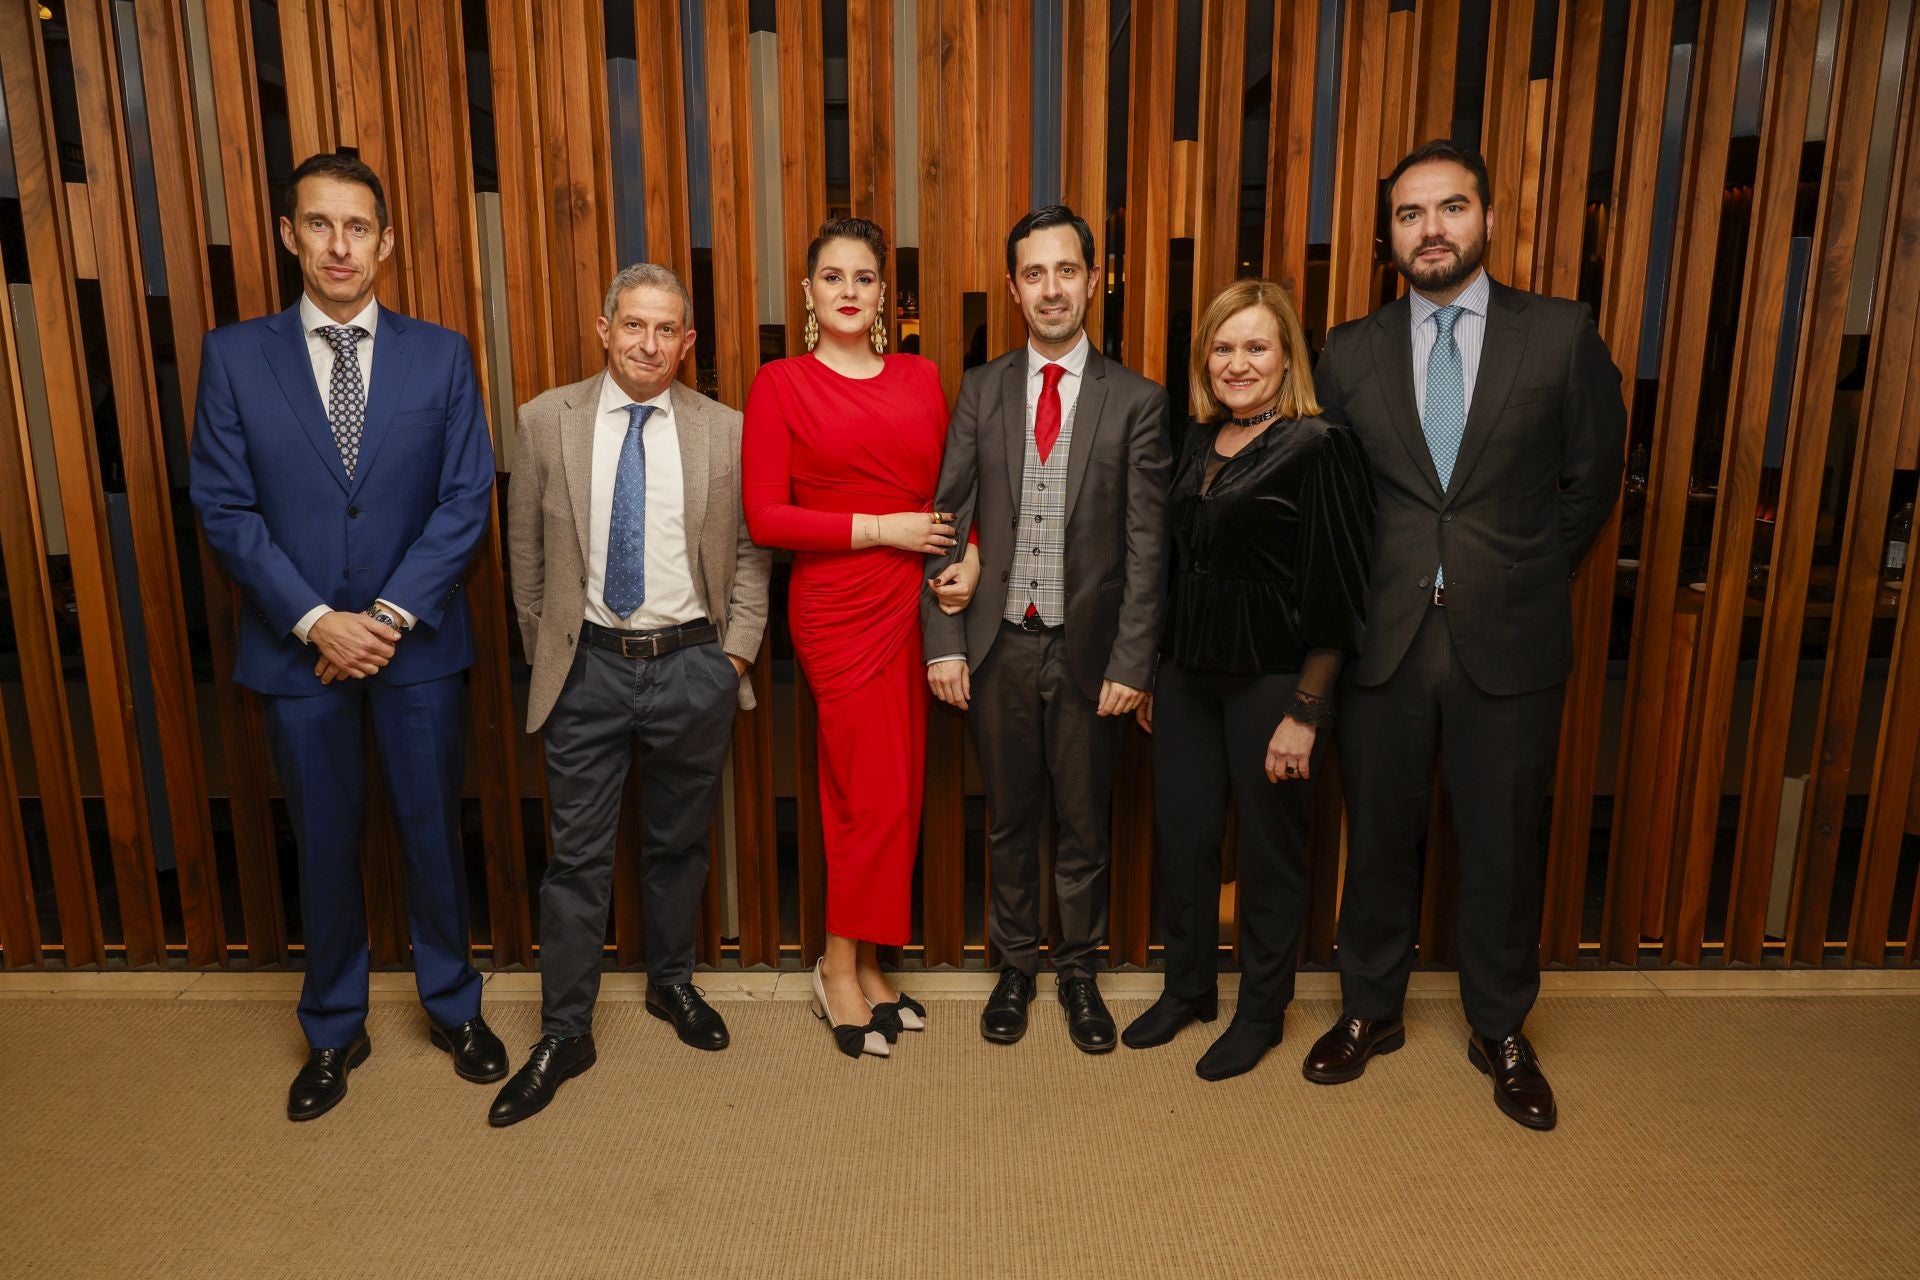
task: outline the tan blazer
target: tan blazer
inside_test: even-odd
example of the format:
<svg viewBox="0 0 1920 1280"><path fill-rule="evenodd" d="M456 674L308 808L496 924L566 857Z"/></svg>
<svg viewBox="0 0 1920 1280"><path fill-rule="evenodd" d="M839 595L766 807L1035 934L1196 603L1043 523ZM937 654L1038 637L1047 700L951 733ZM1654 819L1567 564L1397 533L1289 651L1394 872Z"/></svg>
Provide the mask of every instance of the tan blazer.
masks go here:
<svg viewBox="0 0 1920 1280"><path fill-rule="evenodd" d="M526 731L537 732L551 711L573 662L585 605L594 420L605 371L577 383L549 390L519 409L516 453L509 488L509 549L515 610L532 669ZM740 489L741 414L676 382L670 387L685 484L685 518L692 583L727 653L752 663L760 649L767 619L770 553L752 543L745 521ZM739 696L742 709L755 706L750 680L741 678Z"/></svg>

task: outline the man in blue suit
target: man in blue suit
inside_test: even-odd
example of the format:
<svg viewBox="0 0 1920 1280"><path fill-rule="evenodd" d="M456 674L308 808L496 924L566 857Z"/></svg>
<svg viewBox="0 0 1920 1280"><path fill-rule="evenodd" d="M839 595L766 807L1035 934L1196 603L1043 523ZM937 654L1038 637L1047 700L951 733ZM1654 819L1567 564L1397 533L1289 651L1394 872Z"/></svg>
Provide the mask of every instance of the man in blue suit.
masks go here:
<svg viewBox="0 0 1920 1280"><path fill-rule="evenodd" d="M298 1013L311 1050L288 1095L291 1120L315 1119L344 1098L348 1072L365 1060L369 961L359 853L366 803L364 750L368 717L406 859L410 928L419 994L432 1022L431 1035L463 1079L487 1083L507 1074L505 1049L480 1016L481 979L468 960L468 900L459 818L464 677L475 651L461 579L488 525L494 482L493 454L467 341L457 333L381 308L374 296L378 273L395 241L378 175L352 157L322 153L297 168L279 234L302 268L304 296L285 312L216 329L205 341L191 454L191 494L208 541L247 598L237 645L234 679L260 694L299 849L306 974Z"/></svg>

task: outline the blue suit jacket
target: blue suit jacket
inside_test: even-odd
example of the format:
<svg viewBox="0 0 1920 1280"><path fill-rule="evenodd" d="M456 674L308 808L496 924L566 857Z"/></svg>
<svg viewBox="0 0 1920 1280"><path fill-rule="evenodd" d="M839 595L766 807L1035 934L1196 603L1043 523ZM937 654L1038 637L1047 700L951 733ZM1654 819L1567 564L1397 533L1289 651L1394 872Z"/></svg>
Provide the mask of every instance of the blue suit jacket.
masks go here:
<svg viewBox="0 0 1920 1280"><path fill-rule="evenodd" d="M223 327L209 334L204 345L191 454L191 495L208 542L247 597L237 647L235 681L264 694L315 695L324 688L313 672L318 653L291 635L295 622L317 605L358 612L382 597L414 614L419 623L376 679L401 685L439 678L469 667L475 650L460 580L488 526L495 478L492 448L467 340L455 332L381 308L374 338L373 372L356 475L349 481L318 391L297 305L278 314Z"/></svg>

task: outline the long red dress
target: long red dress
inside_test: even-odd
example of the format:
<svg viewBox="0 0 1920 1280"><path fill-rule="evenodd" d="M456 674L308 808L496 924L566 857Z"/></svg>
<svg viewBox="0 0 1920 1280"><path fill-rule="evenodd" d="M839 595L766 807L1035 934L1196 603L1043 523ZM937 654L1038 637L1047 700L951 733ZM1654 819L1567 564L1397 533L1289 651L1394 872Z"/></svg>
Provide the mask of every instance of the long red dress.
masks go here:
<svg viewBox="0 0 1920 1280"><path fill-rule="evenodd" d="M914 354L893 354L871 379L846 378L808 354L763 365L748 395L744 423L742 494L748 526L757 544L794 550L788 617L798 658L819 707L819 782L827 879L826 928L835 935L892 946L909 941L911 881L922 813L927 689L919 623L924 557L885 547L851 550L852 514L931 510L943 449L948 413L935 364Z"/></svg>

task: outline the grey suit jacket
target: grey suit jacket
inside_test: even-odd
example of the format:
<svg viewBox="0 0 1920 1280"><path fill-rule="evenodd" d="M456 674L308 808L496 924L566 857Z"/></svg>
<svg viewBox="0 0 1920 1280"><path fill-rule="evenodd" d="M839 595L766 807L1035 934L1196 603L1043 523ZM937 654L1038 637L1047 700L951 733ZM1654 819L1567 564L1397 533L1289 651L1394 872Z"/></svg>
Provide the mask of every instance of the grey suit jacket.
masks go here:
<svg viewBox="0 0 1920 1280"><path fill-rule="evenodd" d="M1620 494L1625 432L1621 379L1584 303L1513 290L1496 282L1491 287L1485 341L1463 439L1449 486L1443 494L1414 398L1410 304L1405 297L1331 332L1314 373L1317 394L1329 418L1349 425L1361 436L1374 472L1377 508L1365 647L1348 674L1362 687L1384 683L1397 668L1430 604L1434 569L1444 562L1449 629L1462 667L1484 692L1508 696L1546 689L1566 679L1573 658L1569 578Z"/></svg>
<svg viewBox="0 0 1920 1280"><path fill-rule="evenodd" d="M553 707L573 661L585 607L594 420L605 372L579 382L547 391L519 409L517 445L509 488L509 542L514 604L525 648L532 666L526 731L537 732ZM693 585L728 654L752 663L760 649L767 619L770 554L751 542L740 495L741 414L675 382L670 389L682 460L688 552ZM743 709L755 706L749 679L741 678L739 700Z"/></svg>
<svg viewBox="0 0 1920 1280"><path fill-rule="evenodd" d="M1075 416L1068 466L1065 549L1065 637L1075 680L1087 698L1097 698L1103 678L1139 690L1150 689L1164 608L1167 535L1165 507L1170 468L1168 404L1165 388L1092 350L1089 354ZM968 529L978 527L981 584L966 611L952 617L940 612L930 591L922 593L924 647L928 659L964 652L972 669L984 661L1002 625L1017 530L1025 453L1027 346L966 372L950 424L934 509L958 512L959 547L963 552ZM933 577L956 557L930 556L926 576Z"/></svg>

